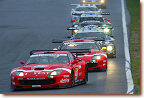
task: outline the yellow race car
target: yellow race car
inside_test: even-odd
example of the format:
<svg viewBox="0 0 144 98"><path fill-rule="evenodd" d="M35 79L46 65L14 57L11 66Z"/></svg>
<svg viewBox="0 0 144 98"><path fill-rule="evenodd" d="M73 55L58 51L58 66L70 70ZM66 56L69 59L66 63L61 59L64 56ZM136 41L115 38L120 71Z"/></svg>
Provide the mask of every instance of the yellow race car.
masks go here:
<svg viewBox="0 0 144 98"><path fill-rule="evenodd" d="M106 0L81 0L82 4L95 4L100 7L105 8L106 8Z"/></svg>

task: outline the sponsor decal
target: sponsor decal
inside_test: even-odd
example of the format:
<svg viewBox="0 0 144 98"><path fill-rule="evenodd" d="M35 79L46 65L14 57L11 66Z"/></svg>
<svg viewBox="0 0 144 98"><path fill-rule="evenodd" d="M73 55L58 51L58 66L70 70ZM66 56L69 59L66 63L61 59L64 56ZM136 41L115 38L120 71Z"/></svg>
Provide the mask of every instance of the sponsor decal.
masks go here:
<svg viewBox="0 0 144 98"><path fill-rule="evenodd" d="M23 78L17 78L17 80L23 80Z"/></svg>
<svg viewBox="0 0 144 98"><path fill-rule="evenodd" d="M15 85L15 82L12 81L12 84Z"/></svg>
<svg viewBox="0 0 144 98"><path fill-rule="evenodd" d="M44 80L46 78L27 78L27 80Z"/></svg>
<svg viewBox="0 0 144 98"><path fill-rule="evenodd" d="M69 79L62 79L61 78L60 83L69 83Z"/></svg>
<svg viewBox="0 0 144 98"><path fill-rule="evenodd" d="M69 75L63 75L64 78L69 78Z"/></svg>
<svg viewBox="0 0 144 98"><path fill-rule="evenodd" d="M78 68L75 68L75 80L77 80L78 76Z"/></svg>
<svg viewBox="0 0 144 98"><path fill-rule="evenodd" d="M78 68L75 68L75 75L77 78L78 74Z"/></svg>
<svg viewBox="0 0 144 98"><path fill-rule="evenodd" d="M80 77L82 74L82 72L80 72L79 75Z"/></svg>
<svg viewBox="0 0 144 98"><path fill-rule="evenodd" d="M81 69L81 66L79 66L79 69Z"/></svg>
<svg viewBox="0 0 144 98"><path fill-rule="evenodd" d="M103 60L103 62L106 62L106 60Z"/></svg>
<svg viewBox="0 0 144 98"><path fill-rule="evenodd" d="M48 76L48 78L53 78L53 76Z"/></svg>
<svg viewBox="0 0 144 98"><path fill-rule="evenodd" d="M41 87L41 85L32 85L32 87Z"/></svg>
<svg viewBox="0 0 144 98"><path fill-rule="evenodd" d="M91 60L91 63L97 63L99 62L95 60Z"/></svg>
<svg viewBox="0 0 144 98"><path fill-rule="evenodd" d="M104 67L106 64L103 64Z"/></svg>

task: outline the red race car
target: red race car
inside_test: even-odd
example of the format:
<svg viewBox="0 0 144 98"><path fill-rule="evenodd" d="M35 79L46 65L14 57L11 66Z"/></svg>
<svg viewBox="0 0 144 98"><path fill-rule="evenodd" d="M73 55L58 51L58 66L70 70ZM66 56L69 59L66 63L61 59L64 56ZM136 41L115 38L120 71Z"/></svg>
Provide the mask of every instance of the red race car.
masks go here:
<svg viewBox="0 0 144 98"><path fill-rule="evenodd" d="M22 62L21 63L23 66L16 68L14 68L11 72L10 79L11 77L11 85L14 90L18 90L20 88L37 88L54 87L63 88L72 87L77 84L86 84L88 80L88 71L87 66L85 61L79 60L71 53L68 51L63 51L45 50L34 50L30 52L30 57L26 63Z"/></svg>
<svg viewBox="0 0 144 98"><path fill-rule="evenodd" d="M106 71L107 69L107 55L105 51L100 49L100 47L97 43L96 41L92 40L67 40L69 41L64 41L58 48L58 50L68 50L66 51L73 49L79 50L80 49L89 49L90 51L89 53L87 52L88 53L84 52L82 54L82 50L81 52L81 56L80 54L78 55L77 56L78 59L86 61L89 70L92 69L101 69L102 71ZM75 55L77 55L74 52L72 53Z"/></svg>

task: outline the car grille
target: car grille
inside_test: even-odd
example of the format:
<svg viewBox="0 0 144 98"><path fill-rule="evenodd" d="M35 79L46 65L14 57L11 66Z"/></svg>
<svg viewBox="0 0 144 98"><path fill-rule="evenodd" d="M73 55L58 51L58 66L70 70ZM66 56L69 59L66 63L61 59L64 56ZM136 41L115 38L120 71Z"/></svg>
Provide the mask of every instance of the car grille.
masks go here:
<svg viewBox="0 0 144 98"><path fill-rule="evenodd" d="M22 85L47 85L56 83L56 80L54 79L50 79L46 80L19 80L19 83Z"/></svg>
<svg viewBox="0 0 144 98"><path fill-rule="evenodd" d="M72 15L80 15L78 16L82 15L80 13L76 13Z"/></svg>
<svg viewBox="0 0 144 98"><path fill-rule="evenodd" d="M87 63L89 69L90 68L98 66L97 65L97 63Z"/></svg>

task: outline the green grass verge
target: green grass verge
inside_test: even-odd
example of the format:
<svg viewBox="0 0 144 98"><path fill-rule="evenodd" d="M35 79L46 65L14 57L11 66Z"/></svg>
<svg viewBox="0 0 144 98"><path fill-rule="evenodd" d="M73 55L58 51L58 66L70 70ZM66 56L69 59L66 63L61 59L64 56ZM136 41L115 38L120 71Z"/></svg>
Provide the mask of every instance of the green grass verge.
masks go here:
<svg viewBox="0 0 144 98"><path fill-rule="evenodd" d="M134 82L135 85L138 92L136 93L140 94L141 93L140 88L140 1L138 0L126 0L128 9L130 13L131 19L131 24L129 25L130 31L130 53L131 57L132 71Z"/></svg>

